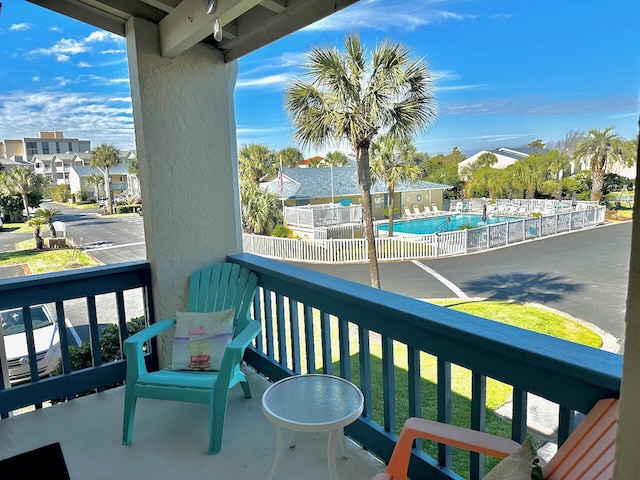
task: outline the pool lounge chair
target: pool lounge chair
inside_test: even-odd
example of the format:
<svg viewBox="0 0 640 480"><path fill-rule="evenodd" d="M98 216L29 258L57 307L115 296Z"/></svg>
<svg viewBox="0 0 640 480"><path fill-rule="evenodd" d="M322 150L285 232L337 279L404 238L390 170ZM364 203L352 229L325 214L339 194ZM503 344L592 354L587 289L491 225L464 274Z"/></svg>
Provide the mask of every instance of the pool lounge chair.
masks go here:
<svg viewBox="0 0 640 480"><path fill-rule="evenodd" d="M434 202L431 206L432 211L434 215L439 215L445 212L439 210L436 204Z"/></svg>
<svg viewBox="0 0 640 480"><path fill-rule="evenodd" d="M418 205L413 205L413 208L412 206L414 216L419 217L424 217L430 214L430 212L429 211L425 209L425 211L420 211Z"/></svg>
<svg viewBox="0 0 640 480"><path fill-rule="evenodd" d="M415 214L411 212L408 206L404 206L404 217L406 217L415 218L416 216Z"/></svg>

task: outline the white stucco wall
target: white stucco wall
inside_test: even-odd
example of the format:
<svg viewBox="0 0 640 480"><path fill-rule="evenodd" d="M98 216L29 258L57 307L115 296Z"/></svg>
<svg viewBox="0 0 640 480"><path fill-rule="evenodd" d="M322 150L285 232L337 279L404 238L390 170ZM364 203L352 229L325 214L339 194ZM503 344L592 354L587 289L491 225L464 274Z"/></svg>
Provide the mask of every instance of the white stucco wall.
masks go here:
<svg viewBox="0 0 640 480"><path fill-rule="evenodd" d="M623 376L616 448L615 480L636 480L640 478L640 457L638 453L638 441L640 429L640 377L638 370L640 362L640 222L634 220L632 228L632 237L627 302ZM638 204L640 197L637 188L635 194L634 218L639 218Z"/></svg>
<svg viewBox="0 0 640 480"><path fill-rule="evenodd" d="M220 52L207 45L199 44L175 58L163 58L160 54L156 25L133 17L127 23L126 33L140 182L143 199L147 257L152 266L155 310L157 319L175 316L175 312L186 308L188 297L188 276L207 264L224 260L227 254L241 251L241 239L235 123L233 92L237 75L237 64L224 64Z"/></svg>

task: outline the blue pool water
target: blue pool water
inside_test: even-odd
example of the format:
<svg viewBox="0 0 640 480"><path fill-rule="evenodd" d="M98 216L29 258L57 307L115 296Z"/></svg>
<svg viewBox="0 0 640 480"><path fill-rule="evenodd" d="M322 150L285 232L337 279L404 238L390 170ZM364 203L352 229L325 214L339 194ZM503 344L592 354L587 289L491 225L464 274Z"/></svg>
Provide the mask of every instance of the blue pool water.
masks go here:
<svg viewBox="0 0 640 480"><path fill-rule="evenodd" d="M404 221L394 221L394 232L416 234L432 234L437 232L454 231L465 225L469 225L476 227L482 220L482 215L461 214L455 215L451 215L434 217L430 218L416 219ZM516 219L515 217L499 216L491 216L486 219L486 224L501 223ZM379 230L388 231L388 225L379 225Z"/></svg>

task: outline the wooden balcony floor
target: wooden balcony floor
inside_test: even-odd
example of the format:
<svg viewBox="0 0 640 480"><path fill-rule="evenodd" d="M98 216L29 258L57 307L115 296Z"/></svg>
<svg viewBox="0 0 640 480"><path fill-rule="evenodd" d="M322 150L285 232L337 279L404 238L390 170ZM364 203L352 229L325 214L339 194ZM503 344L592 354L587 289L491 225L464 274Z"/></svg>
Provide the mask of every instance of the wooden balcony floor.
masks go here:
<svg viewBox="0 0 640 480"><path fill-rule="evenodd" d="M208 407L203 405L139 399L131 446L121 446L121 431L124 388L118 388L65 403L16 416L2 421L0 432L0 460L53 442L60 442L71 478L93 480L121 478L130 479L150 479L233 478L239 480L266 480L275 454L275 435L273 425L264 417L261 407L261 397L269 382L249 369L247 373L252 391L252 400L244 399L239 385L230 392L222 452L212 457L206 454L208 442ZM285 452L276 479L326 480L328 476L326 452L327 440L326 434L298 434L296 450ZM348 440L349 459L337 459L337 466L340 479L367 480L376 473L384 470L384 465Z"/></svg>

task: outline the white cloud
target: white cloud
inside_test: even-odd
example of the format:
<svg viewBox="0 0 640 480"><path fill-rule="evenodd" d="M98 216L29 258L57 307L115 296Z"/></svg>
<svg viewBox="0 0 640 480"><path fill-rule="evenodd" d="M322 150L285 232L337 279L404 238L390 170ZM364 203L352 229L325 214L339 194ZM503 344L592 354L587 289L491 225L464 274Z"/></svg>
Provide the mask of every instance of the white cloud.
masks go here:
<svg viewBox="0 0 640 480"><path fill-rule="evenodd" d="M451 20L458 21L476 19L475 15L459 13L442 8L444 3L459 3L453 2L406 0L364 0L321 20L305 28L306 31L326 30L351 31L361 29L370 29L386 31L400 29L412 31L425 25Z"/></svg>
<svg viewBox="0 0 640 480"><path fill-rule="evenodd" d="M77 64L77 66L81 68L90 68L91 66L92 65L86 62L82 61Z"/></svg>
<svg viewBox="0 0 640 480"><path fill-rule="evenodd" d="M41 79L40 78L39 76L35 76L31 79L35 82L37 82Z"/></svg>
<svg viewBox="0 0 640 480"><path fill-rule="evenodd" d="M71 82L70 80L64 77L60 76L56 77L55 78L55 79L60 87L63 87L67 85Z"/></svg>
<svg viewBox="0 0 640 480"><path fill-rule="evenodd" d="M55 56L58 62L64 62L68 61L70 55L76 55L87 52L91 50L90 44L98 42L108 42L122 44L124 43L124 39L110 32L96 31L81 40L65 38L61 39L52 46L47 48L40 48L30 51L28 55L51 55Z"/></svg>
<svg viewBox="0 0 640 480"><path fill-rule="evenodd" d="M12 24L9 29L11 31L24 31L28 30L32 28L32 25L28 23L19 23L17 24Z"/></svg>
<svg viewBox="0 0 640 480"><path fill-rule="evenodd" d="M109 50L104 50L99 53L101 54L115 54L126 53L126 50L122 49L107 49Z"/></svg>
<svg viewBox="0 0 640 480"><path fill-rule="evenodd" d="M57 26L51 26L49 30L53 32L62 33L63 29Z"/></svg>
<svg viewBox="0 0 640 480"><path fill-rule="evenodd" d="M112 143L123 150L135 148L132 110L130 104L114 101L112 96L86 92L79 93L51 90L39 93L11 92L0 94L0 130L6 138L21 138L30 132L38 132L48 125L64 131L66 136L90 140L93 146L103 143ZM14 111L20 111L22 115L16 116Z"/></svg>
<svg viewBox="0 0 640 480"><path fill-rule="evenodd" d="M279 74L256 78L248 79L243 79L241 78L237 81L236 86L238 88L244 88L263 87L268 86L273 87L283 85L289 81L291 77L291 74L285 73L283 74Z"/></svg>
<svg viewBox="0 0 640 480"><path fill-rule="evenodd" d="M470 85L464 85L442 86L436 86L435 90L439 92L448 91L458 91L462 90L481 89L486 87L486 85L484 84L478 84L472 85L474 84Z"/></svg>

